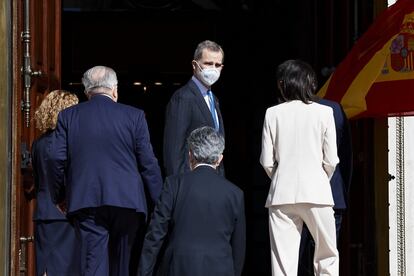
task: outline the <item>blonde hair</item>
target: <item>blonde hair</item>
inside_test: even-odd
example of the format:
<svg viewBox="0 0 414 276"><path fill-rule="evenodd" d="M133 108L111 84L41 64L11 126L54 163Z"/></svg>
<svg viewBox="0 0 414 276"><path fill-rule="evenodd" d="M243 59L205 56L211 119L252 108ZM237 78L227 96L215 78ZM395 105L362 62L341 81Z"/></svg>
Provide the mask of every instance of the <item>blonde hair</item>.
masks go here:
<svg viewBox="0 0 414 276"><path fill-rule="evenodd" d="M49 93L43 100L39 107L36 110L34 114L34 119L36 124L36 128L40 130L41 134L49 130L52 130L56 128L58 113L62 110L78 103L78 99L76 95L64 90L54 90Z"/></svg>

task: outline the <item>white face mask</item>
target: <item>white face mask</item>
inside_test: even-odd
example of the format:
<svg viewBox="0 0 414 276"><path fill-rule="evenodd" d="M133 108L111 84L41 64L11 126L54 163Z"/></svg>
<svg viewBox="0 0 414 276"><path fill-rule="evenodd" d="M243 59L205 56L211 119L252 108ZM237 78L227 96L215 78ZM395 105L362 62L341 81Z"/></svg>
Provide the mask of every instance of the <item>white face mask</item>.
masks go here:
<svg viewBox="0 0 414 276"><path fill-rule="evenodd" d="M203 83L209 86L213 85L219 78L220 76L220 72L218 69L214 68L206 68L202 69L200 65L196 62L196 63L200 70L197 73L197 75Z"/></svg>

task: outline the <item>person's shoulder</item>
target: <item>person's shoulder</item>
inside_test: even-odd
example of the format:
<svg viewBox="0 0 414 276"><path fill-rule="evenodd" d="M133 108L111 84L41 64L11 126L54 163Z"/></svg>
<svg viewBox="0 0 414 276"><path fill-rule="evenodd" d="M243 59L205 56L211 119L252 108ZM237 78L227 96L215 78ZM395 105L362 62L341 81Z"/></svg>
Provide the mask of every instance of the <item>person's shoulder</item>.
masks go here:
<svg viewBox="0 0 414 276"><path fill-rule="evenodd" d="M244 193L242 189L235 184L229 181L228 180L228 185L230 190L236 194L240 196L243 196Z"/></svg>
<svg viewBox="0 0 414 276"><path fill-rule="evenodd" d="M193 81L191 80L188 81L188 82L177 89L173 94L170 100L171 101L182 100L186 100L193 99L195 94L191 93L192 88L193 89L197 89Z"/></svg>
<svg viewBox="0 0 414 276"><path fill-rule="evenodd" d="M32 142L32 147L31 145L32 151L32 152L36 151L36 150L50 146L54 138L54 131L50 131L50 130L43 133Z"/></svg>
<svg viewBox="0 0 414 276"><path fill-rule="evenodd" d="M342 106L337 102L335 101L322 98L317 101L317 102L322 105L328 106L334 108L339 108Z"/></svg>
<svg viewBox="0 0 414 276"><path fill-rule="evenodd" d="M314 102L308 106L315 108L314 109L320 110L320 111L325 113L326 112L331 112L332 114L333 110L333 107L331 105L325 104L320 101L316 101L318 102Z"/></svg>
<svg viewBox="0 0 414 276"><path fill-rule="evenodd" d="M226 190L229 192L238 196L243 196L243 190L240 188L235 184L224 177L220 175L217 175L217 178L220 186L221 186Z"/></svg>
<svg viewBox="0 0 414 276"><path fill-rule="evenodd" d="M321 111L324 115L325 116L333 116L334 114L334 108L330 106L325 105L321 105Z"/></svg>
<svg viewBox="0 0 414 276"><path fill-rule="evenodd" d="M191 178L193 174L192 171L188 171L188 172L179 173L167 176L165 179L165 183L167 183L171 185L176 185L176 183L185 181L190 178Z"/></svg>
<svg viewBox="0 0 414 276"><path fill-rule="evenodd" d="M59 114L60 115L62 116L70 114L80 107L85 105L87 103L85 102L81 102L83 103L79 103L66 108L60 111Z"/></svg>
<svg viewBox="0 0 414 276"><path fill-rule="evenodd" d="M164 184L164 189L168 190L173 192L178 190L179 189L186 189L187 186L192 184L193 182L191 178L192 172L190 171L188 172L180 173L167 176L165 179Z"/></svg>
<svg viewBox="0 0 414 276"><path fill-rule="evenodd" d="M124 111L134 113L142 114L145 112L142 109L138 108L137 107L122 103L116 103L115 107Z"/></svg>
<svg viewBox="0 0 414 276"><path fill-rule="evenodd" d="M116 104L111 105L110 109L108 110L112 116L113 120L118 121L118 123L123 124L123 123L128 124L128 123L139 124L144 121L145 121L145 112L137 107L126 104L120 103L114 103Z"/></svg>
<svg viewBox="0 0 414 276"><path fill-rule="evenodd" d="M212 187L215 192L230 195L242 196L243 192L238 186L223 176L216 172L217 171L206 166L202 166L194 170L177 176L182 178L180 179L185 181L182 182L195 183L201 183L202 186L206 184Z"/></svg>
<svg viewBox="0 0 414 276"><path fill-rule="evenodd" d="M266 118L274 118L281 114L283 114L289 111L291 107L289 103L290 102L283 102L267 108L265 115Z"/></svg>
<svg viewBox="0 0 414 276"><path fill-rule="evenodd" d="M278 110L283 109L286 104L285 103L281 103L276 105L275 105L267 108L266 110L266 114L272 114L278 112Z"/></svg>
<svg viewBox="0 0 414 276"><path fill-rule="evenodd" d="M319 103L315 102L314 105L315 108L314 108L313 112L317 113L318 115L319 120L323 121L326 123L330 121L331 119L334 120L335 118L335 110L333 107Z"/></svg>
<svg viewBox="0 0 414 276"><path fill-rule="evenodd" d="M230 199L231 198L236 202L243 202L244 197L244 193L242 189L235 184L230 181L229 182L226 178L225 180L225 183L222 183L225 190L224 190Z"/></svg>
<svg viewBox="0 0 414 276"><path fill-rule="evenodd" d="M34 139L33 144L36 143L41 142L39 141L45 140L52 136L52 135L54 131L51 131L49 130L39 135L38 137Z"/></svg>

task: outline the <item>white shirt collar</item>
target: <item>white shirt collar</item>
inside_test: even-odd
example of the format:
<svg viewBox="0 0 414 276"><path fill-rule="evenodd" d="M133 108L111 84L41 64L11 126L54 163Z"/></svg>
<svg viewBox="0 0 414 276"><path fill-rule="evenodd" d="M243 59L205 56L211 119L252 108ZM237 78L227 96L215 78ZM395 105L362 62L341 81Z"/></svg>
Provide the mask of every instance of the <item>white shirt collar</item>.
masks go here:
<svg viewBox="0 0 414 276"><path fill-rule="evenodd" d="M215 169L217 168L213 165L205 163L198 163L198 164L194 166L193 170L200 166L208 166L214 169Z"/></svg>

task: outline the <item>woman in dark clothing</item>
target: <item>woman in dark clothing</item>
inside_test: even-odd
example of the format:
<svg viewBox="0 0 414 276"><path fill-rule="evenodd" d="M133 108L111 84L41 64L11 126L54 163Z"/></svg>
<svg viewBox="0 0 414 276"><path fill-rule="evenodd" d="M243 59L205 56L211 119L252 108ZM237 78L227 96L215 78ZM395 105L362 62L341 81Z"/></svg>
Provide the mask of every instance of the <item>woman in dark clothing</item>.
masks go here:
<svg viewBox="0 0 414 276"><path fill-rule="evenodd" d="M63 90L56 90L49 93L44 99L36 111L34 117L36 127L42 135L32 143L32 163L36 195L36 207L33 218L35 225L36 275L59 276L80 275L79 271L78 248L74 229L65 216L63 212L54 205L51 199L49 188L56 179L54 178L53 169L49 164L50 159L49 157L53 142L53 132L56 126L58 113L62 110L78 103L78 99L75 95Z"/></svg>

